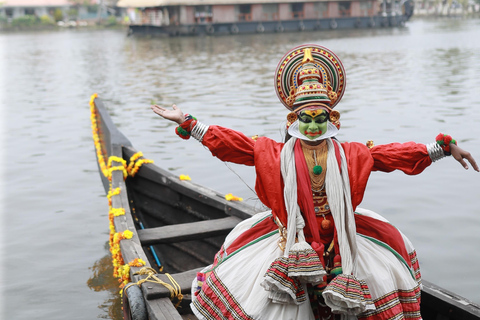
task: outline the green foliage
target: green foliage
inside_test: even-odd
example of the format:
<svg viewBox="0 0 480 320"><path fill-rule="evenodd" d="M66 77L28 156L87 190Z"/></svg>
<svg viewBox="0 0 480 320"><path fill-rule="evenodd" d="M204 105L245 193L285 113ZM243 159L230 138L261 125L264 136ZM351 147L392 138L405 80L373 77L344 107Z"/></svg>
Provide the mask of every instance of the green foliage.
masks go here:
<svg viewBox="0 0 480 320"><path fill-rule="evenodd" d="M74 8L72 8L67 11L67 13L68 17L72 19L77 19L78 17L78 9Z"/></svg>
<svg viewBox="0 0 480 320"><path fill-rule="evenodd" d="M33 15L26 15L13 19L11 25L14 27L31 27L38 23L37 22L37 17Z"/></svg>
<svg viewBox="0 0 480 320"><path fill-rule="evenodd" d="M87 12L90 13L96 13L98 10L98 6L96 3L95 5L91 5L87 6Z"/></svg>
<svg viewBox="0 0 480 320"><path fill-rule="evenodd" d="M40 18L40 24L46 26L51 26L55 25L55 22L50 16L46 15L42 15Z"/></svg>
<svg viewBox="0 0 480 320"><path fill-rule="evenodd" d="M11 23L11 27L23 29L24 28L32 28L38 26L55 26L55 22L50 16L46 15L44 15L39 18L33 15L23 15L25 16L18 17L12 20Z"/></svg>
<svg viewBox="0 0 480 320"><path fill-rule="evenodd" d="M8 21L7 17L4 15L0 15L0 25L6 25Z"/></svg>
<svg viewBox="0 0 480 320"><path fill-rule="evenodd" d="M54 20L57 22L63 20L63 13L61 9L57 8L57 10L56 8L53 14Z"/></svg>
<svg viewBox="0 0 480 320"><path fill-rule="evenodd" d="M111 15L107 18L107 20L105 24L107 26L113 26L117 25L117 20L115 16Z"/></svg>
<svg viewBox="0 0 480 320"><path fill-rule="evenodd" d="M92 1L90 0L69 0L67 1L74 5L79 6L87 6L92 5Z"/></svg>

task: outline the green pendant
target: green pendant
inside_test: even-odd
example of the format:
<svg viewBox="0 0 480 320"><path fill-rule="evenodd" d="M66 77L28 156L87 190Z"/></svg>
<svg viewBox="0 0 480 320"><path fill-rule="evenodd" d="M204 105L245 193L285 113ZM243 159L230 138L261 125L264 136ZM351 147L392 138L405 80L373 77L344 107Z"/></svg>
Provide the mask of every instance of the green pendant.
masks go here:
<svg viewBox="0 0 480 320"><path fill-rule="evenodd" d="M323 169L321 166L317 165L313 167L313 173L316 175L318 175L322 173Z"/></svg>

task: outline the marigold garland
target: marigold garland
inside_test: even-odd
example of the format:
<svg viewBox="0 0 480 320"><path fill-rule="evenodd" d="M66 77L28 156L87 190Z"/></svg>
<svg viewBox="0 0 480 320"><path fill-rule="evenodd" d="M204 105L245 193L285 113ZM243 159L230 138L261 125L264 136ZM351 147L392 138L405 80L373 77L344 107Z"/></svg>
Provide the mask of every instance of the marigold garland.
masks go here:
<svg viewBox="0 0 480 320"><path fill-rule="evenodd" d="M117 278L120 283L120 288L123 288L130 280L130 267L138 267L145 266L146 262L139 258L137 258L126 264L121 253L120 246L120 241L126 239L131 239L134 233L128 229L122 232L116 232L114 224L114 218L125 215L125 208L112 208L112 197L121 193L121 188L117 187L114 190L110 182L110 189L107 194L109 209L108 218L109 216L109 244L112 257L112 263L114 268L113 275ZM148 159L138 159L144 155L140 152L138 152L130 158L129 166L127 167L126 161L122 157L110 156L106 162L106 155L103 151L102 146L102 142L100 138L97 117L97 112L95 106L95 100L99 95L93 94L90 98L90 103L92 134L99 166L103 175L111 181L113 171L122 171L124 179L129 175L133 177L144 163L153 163L153 161ZM121 163L112 167L113 162Z"/></svg>
<svg viewBox="0 0 480 320"><path fill-rule="evenodd" d="M154 161L149 159L141 159L137 161L136 161L134 166L130 172L131 173L129 173L131 177L134 177L143 164L152 163L154 163Z"/></svg>
<svg viewBox="0 0 480 320"><path fill-rule="evenodd" d="M230 194L225 195L225 199L228 201L243 201L243 198L234 196L234 195L231 194L233 193L228 193Z"/></svg>
<svg viewBox="0 0 480 320"><path fill-rule="evenodd" d="M129 262L128 265L132 267L141 267L146 265L145 261L139 258L135 258L135 259Z"/></svg>
<svg viewBox="0 0 480 320"><path fill-rule="evenodd" d="M191 181L191 178L187 175L183 175L182 173L179 177L180 180L183 181Z"/></svg>
<svg viewBox="0 0 480 320"><path fill-rule="evenodd" d="M109 213L113 214L114 217L119 217L117 216L125 215L125 209L123 208L111 208Z"/></svg>
<svg viewBox="0 0 480 320"><path fill-rule="evenodd" d="M91 117L92 134L96 151L96 153L101 172L106 177L108 177L108 173L107 169L108 169L105 161L104 154L101 147L101 142L99 136L99 131L97 123L97 114L94 101L98 96L96 93L91 96L89 104L90 105Z"/></svg>
<svg viewBox="0 0 480 320"><path fill-rule="evenodd" d="M143 157L143 153L142 152L138 152L136 153L130 157L129 162L127 169L128 173L129 171L130 173L134 166L136 161L141 157Z"/></svg>
<svg viewBox="0 0 480 320"><path fill-rule="evenodd" d="M122 163L123 166L126 167L126 161L122 158L115 156L110 156L108 160L108 167L111 167L112 165L112 161L114 161Z"/></svg>
<svg viewBox="0 0 480 320"><path fill-rule="evenodd" d="M138 159L143 156L143 152L137 152L130 158L129 163L127 169L129 176L134 177L142 165L148 163L154 163L154 161L149 159Z"/></svg>

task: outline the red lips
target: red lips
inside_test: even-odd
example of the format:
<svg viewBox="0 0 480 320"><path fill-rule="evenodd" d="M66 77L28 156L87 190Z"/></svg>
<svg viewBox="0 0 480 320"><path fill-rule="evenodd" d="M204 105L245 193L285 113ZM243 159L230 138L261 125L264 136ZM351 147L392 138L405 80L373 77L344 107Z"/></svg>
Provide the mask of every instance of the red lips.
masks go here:
<svg viewBox="0 0 480 320"><path fill-rule="evenodd" d="M306 131L305 130L304 135L308 135L312 136L321 135L322 133L322 131L320 130L316 132L310 132Z"/></svg>

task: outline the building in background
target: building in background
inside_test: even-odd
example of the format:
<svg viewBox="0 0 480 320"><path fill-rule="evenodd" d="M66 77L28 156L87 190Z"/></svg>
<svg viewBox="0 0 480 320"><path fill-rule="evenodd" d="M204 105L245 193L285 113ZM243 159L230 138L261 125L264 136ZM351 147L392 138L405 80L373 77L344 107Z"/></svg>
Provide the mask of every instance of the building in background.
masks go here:
<svg viewBox="0 0 480 320"><path fill-rule="evenodd" d="M49 18L55 22L66 21L78 21L93 22L99 19L104 19L110 16L115 15L120 16L124 11L116 8L116 0L109 1L105 0L3 0L0 4L0 16L9 21L27 16L31 16L39 18L43 17L45 19Z"/></svg>
<svg viewBox="0 0 480 320"><path fill-rule="evenodd" d="M162 35L223 34L299 31L321 29L352 28L365 28L395 26L403 26L413 12L413 0L312 0L303 2L291 0L144 0L119 0L117 6L128 8L131 24L129 29L131 33Z"/></svg>

